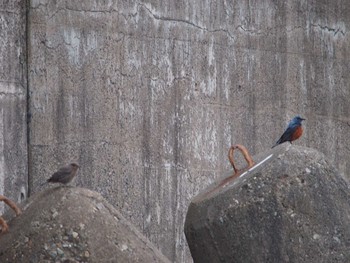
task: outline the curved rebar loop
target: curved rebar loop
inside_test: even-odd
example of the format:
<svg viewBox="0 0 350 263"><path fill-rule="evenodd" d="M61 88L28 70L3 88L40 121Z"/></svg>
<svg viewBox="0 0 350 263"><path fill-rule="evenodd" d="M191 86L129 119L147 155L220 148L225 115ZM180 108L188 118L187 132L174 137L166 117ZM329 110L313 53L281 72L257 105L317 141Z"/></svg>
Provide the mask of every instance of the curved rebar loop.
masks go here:
<svg viewBox="0 0 350 263"><path fill-rule="evenodd" d="M234 161L233 154L235 149L236 149L240 150L246 161L247 161L248 165L244 170L246 170L254 166L254 164L255 164L248 151L243 145L237 144L232 146L231 146L228 152L228 158L234 170L234 176L237 177L239 176L242 171L239 170Z"/></svg>
<svg viewBox="0 0 350 263"><path fill-rule="evenodd" d="M249 154L247 150L244 146L238 144L236 145L231 146L228 152L228 158L234 170L234 174L230 176L225 178L217 185L212 189L210 191L206 192L203 198L223 188L227 184L233 180L241 175L243 171L247 170L254 166L254 162ZM239 149L243 155L249 166L244 169L240 170L239 170L234 161L233 154L235 149Z"/></svg>
<svg viewBox="0 0 350 263"><path fill-rule="evenodd" d="M4 202L11 208L15 211L16 215L17 216L21 214L21 211L15 203L9 199L2 195L0 195L0 201L2 201ZM9 228L5 220L0 216L0 225L2 230L1 233L7 232Z"/></svg>
<svg viewBox="0 0 350 263"><path fill-rule="evenodd" d="M0 218L0 223L1 229L1 233L4 233L8 231L9 227L5 220L1 217Z"/></svg>

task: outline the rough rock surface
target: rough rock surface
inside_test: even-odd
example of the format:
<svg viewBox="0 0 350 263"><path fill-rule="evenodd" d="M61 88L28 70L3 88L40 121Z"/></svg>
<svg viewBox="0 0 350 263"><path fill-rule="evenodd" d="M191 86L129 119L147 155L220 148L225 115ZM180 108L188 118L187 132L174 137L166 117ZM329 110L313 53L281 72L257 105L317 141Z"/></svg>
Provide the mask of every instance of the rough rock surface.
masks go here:
<svg viewBox="0 0 350 263"><path fill-rule="evenodd" d="M255 161L260 161L273 154L267 161L238 179L229 181L224 185L219 186L222 181L217 182L193 199L188 210L185 227L186 237L190 247L191 253L195 262L306 262L350 262L350 193L349 186L343 178L321 153L309 148L292 146L287 143L277 147L271 152L265 153L255 157Z"/></svg>
<svg viewBox="0 0 350 263"><path fill-rule="evenodd" d="M30 198L24 207L24 211L22 215L10 221L10 231L0 237L0 262L146 262L170 262L166 258L108 203L100 194L86 189L69 187L55 187L39 193Z"/></svg>

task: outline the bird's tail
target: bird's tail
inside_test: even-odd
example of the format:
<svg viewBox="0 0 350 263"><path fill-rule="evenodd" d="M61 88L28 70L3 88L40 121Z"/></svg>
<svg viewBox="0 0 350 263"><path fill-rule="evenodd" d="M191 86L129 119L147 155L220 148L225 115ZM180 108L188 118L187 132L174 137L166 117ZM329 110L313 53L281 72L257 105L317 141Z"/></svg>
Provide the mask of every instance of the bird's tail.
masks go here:
<svg viewBox="0 0 350 263"><path fill-rule="evenodd" d="M276 145L274 145L270 148L273 148L282 143L281 137L275 144Z"/></svg>
<svg viewBox="0 0 350 263"><path fill-rule="evenodd" d="M42 186L43 186L47 184L49 182L47 181L46 181L41 184L39 185Z"/></svg>

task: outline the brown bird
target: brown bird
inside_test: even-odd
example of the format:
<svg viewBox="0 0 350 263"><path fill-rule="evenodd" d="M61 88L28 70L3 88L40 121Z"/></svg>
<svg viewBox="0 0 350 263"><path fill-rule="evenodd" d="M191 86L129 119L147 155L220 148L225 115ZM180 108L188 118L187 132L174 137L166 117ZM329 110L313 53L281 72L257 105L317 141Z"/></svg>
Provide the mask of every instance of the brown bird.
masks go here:
<svg viewBox="0 0 350 263"><path fill-rule="evenodd" d="M67 184L76 176L77 172L80 167L79 165L75 163L71 163L71 164L61 168L56 172L44 183L42 185L46 183L56 183Z"/></svg>

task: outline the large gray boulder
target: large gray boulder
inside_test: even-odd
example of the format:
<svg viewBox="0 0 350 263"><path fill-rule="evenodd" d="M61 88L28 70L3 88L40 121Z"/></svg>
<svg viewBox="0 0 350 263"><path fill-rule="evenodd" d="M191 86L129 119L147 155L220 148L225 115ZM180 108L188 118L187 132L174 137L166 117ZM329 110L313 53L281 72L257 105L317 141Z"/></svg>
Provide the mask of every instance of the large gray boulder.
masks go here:
<svg viewBox="0 0 350 263"><path fill-rule="evenodd" d="M203 263L208 262L253 262L298 262L318 262L350 262L350 196L349 185L327 160L324 155L315 150L296 146L286 143L254 158L255 162L266 161L251 171L236 179L220 180L201 193L193 199L188 210L185 226L185 233L194 261Z"/></svg>
<svg viewBox="0 0 350 263"><path fill-rule="evenodd" d="M129 262L170 262L115 209L103 199L100 194L86 189L69 187L55 187L39 193L30 198L24 208L22 215L9 222L10 228L9 232L0 236L0 262Z"/></svg>

